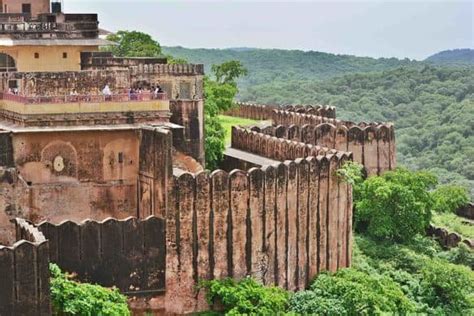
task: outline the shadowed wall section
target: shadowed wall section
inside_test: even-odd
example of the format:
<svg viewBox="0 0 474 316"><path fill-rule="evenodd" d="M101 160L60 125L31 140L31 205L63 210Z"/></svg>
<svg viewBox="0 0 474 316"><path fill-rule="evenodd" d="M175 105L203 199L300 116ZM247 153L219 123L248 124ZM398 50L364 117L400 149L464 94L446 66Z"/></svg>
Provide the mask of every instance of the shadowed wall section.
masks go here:
<svg viewBox="0 0 474 316"><path fill-rule="evenodd" d="M10 132L0 130L0 166L3 167L12 167L13 165L13 152L12 141Z"/></svg>
<svg viewBox="0 0 474 316"><path fill-rule="evenodd" d="M0 246L0 315L44 315L46 316L51 314L50 304L49 271L49 253L48 242L45 238L42 233L22 219L16 219L16 235L18 241L11 247Z"/></svg>
<svg viewBox="0 0 474 316"><path fill-rule="evenodd" d="M57 225L46 222L39 223L37 227L49 241L49 255L51 262L57 263L61 269L71 273L76 273L82 282L96 283L108 287L116 286L123 293L137 296L158 294L164 292L165 256L165 220L155 217L150 217L145 219L128 218L124 220L108 219L100 222L89 220L78 223L67 221Z"/></svg>
<svg viewBox="0 0 474 316"><path fill-rule="evenodd" d="M166 299L166 310L175 313L184 313L198 310L205 306L202 295L196 292L195 286L198 279L233 277L239 279L248 275L254 276L265 284L275 284L291 290L303 289L316 274L325 270L333 271L349 266L351 261L350 232L352 217L351 187L338 178L336 171L351 156L342 153L335 155L329 154L325 156L311 157L260 168L253 168L248 171L236 170L229 173L219 170L209 174L204 172L196 175L182 173L174 178L174 189L167 218Z"/></svg>
<svg viewBox="0 0 474 316"><path fill-rule="evenodd" d="M172 176L172 135L171 131L161 128L143 127L140 133L139 158L138 179L138 217L145 218L151 215L155 216L164 217L168 206L168 202L169 182Z"/></svg>

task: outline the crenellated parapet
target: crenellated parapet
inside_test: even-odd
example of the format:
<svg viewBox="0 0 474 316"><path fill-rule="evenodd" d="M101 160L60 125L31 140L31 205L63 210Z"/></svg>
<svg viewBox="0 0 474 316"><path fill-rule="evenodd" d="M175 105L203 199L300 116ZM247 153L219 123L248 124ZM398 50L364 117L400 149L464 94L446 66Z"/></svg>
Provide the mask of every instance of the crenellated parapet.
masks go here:
<svg viewBox="0 0 474 316"><path fill-rule="evenodd" d="M273 118L273 110L280 110L289 111L297 113L306 113L331 118L335 118L336 112L335 107L318 105L291 105L283 106L273 105L259 104L244 102L237 102L235 106L224 113L226 115L247 118L257 120L268 120Z"/></svg>
<svg viewBox="0 0 474 316"><path fill-rule="evenodd" d="M51 315L50 297L49 270L49 243L41 232L35 227L23 219L16 219L12 221L15 225L16 229L17 241L11 246L6 246L0 245L0 273L1 277L0 288L0 315L30 315L34 310L37 315Z"/></svg>
<svg viewBox="0 0 474 316"><path fill-rule="evenodd" d="M320 116L328 118L336 118L336 109L334 106L314 105L289 105L282 108L286 111L295 112L297 113L315 115Z"/></svg>
<svg viewBox="0 0 474 316"><path fill-rule="evenodd" d="M275 136L272 132L273 127L266 128L262 130L258 127L253 127L250 129L234 126L232 129L232 148L237 149L279 161L292 160L299 158L304 158L312 156L323 156L340 153L345 154L352 160L352 154L348 152L339 151L330 148L302 142Z"/></svg>
<svg viewBox="0 0 474 316"><path fill-rule="evenodd" d="M264 132L268 134L287 139L310 144L317 145L343 151L349 151L353 153L354 161L361 163L365 168L368 175L376 175L388 170L393 170L396 166L396 156L395 133L393 124L389 123L365 123L367 122L356 123L323 117L315 115L287 111L275 110L273 113L273 120L274 126L266 128Z"/></svg>
<svg viewBox="0 0 474 316"><path fill-rule="evenodd" d="M58 223L44 221L36 225L36 229L46 236L49 242L49 260L61 267L64 271L76 274L78 280L108 287L116 286L123 293L127 295L155 295L160 294L164 291L165 271L165 222L163 218L150 216L142 219L131 217L120 220L111 217L101 221L88 219L78 222L69 220Z"/></svg>
<svg viewBox="0 0 474 316"><path fill-rule="evenodd" d="M336 171L351 157L339 153L323 156L302 158L246 171L236 170L228 173L219 169L210 174L206 172L196 174L182 173L175 175L171 206L167 214L166 301L166 310L179 314L208 309L201 292L197 294L195 284L200 279L206 279L232 277L238 279L250 275L268 285L274 284L290 290L304 289L318 272L333 271L351 265L352 188L338 177Z"/></svg>
<svg viewBox="0 0 474 316"><path fill-rule="evenodd" d="M270 119L273 111L274 110L278 109L278 105L269 105L257 104L245 102L237 102L235 106L225 112L224 114L230 116L239 117L257 120L266 120Z"/></svg>
<svg viewBox="0 0 474 316"><path fill-rule="evenodd" d="M317 115L308 113L302 113L292 110L274 110L272 114L272 120L274 125L299 125L301 126L307 124L313 125L317 125L323 123L327 123L332 124L336 126L343 126L350 127L354 126L365 127L371 125L377 125L384 124L391 125L391 123L363 122L356 123L351 121L341 120L335 118L327 117L321 115Z"/></svg>

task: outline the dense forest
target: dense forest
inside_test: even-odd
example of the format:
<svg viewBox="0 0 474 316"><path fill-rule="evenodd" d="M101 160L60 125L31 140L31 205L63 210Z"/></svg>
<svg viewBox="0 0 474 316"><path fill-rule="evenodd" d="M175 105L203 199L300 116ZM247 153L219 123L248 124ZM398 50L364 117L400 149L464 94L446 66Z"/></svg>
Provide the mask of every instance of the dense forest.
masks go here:
<svg viewBox="0 0 474 316"><path fill-rule="evenodd" d="M336 106L339 118L360 121L364 120L375 121L393 121L396 125L399 163L413 169L429 169L436 173L443 182L456 182L470 188L472 195L474 191L474 68L454 68L426 66L422 69L405 67L382 72L362 74L352 74L322 82L318 81L277 81L247 88L241 92L240 98L245 101L253 101L282 104L289 103L322 103Z"/></svg>
<svg viewBox="0 0 474 316"><path fill-rule="evenodd" d="M359 121L390 121L396 123L398 154L398 162L412 169L428 169L438 175L442 183L452 182L466 186L474 197L474 66L465 64L461 65L446 61L447 66L434 65L430 63L393 59L377 59L312 52L252 49L238 50L214 50L202 49L166 48L167 52L194 62L202 62L209 66L227 59L239 59L249 71L248 76L242 78L239 83L240 92L238 96L239 100L273 104L313 104L317 103L337 106L338 118Z"/></svg>
<svg viewBox="0 0 474 316"><path fill-rule="evenodd" d="M439 64L439 63L446 64L474 64L474 49L456 49L452 50L448 50L437 53L424 60L426 61Z"/></svg>
<svg viewBox="0 0 474 316"><path fill-rule="evenodd" d="M400 66L415 65L420 63L407 59L401 60L394 58L382 58L378 59L345 55L337 55L328 53L311 51L270 49L239 48L229 49L191 49L180 47L161 47L164 54L184 59L192 63L203 63L206 68L206 73L210 72L211 65L218 64L231 60L239 60L249 72L247 76L238 81L240 90L244 90L248 87L258 84L270 82L277 80L282 81L326 79L349 73L379 71L395 68Z"/></svg>

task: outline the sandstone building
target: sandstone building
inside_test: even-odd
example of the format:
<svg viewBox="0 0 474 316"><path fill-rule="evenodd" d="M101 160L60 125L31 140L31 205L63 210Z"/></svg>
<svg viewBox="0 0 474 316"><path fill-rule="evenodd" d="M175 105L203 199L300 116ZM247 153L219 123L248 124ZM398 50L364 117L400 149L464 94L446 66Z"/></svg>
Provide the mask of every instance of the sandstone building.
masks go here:
<svg viewBox="0 0 474 316"><path fill-rule="evenodd" d="M154 205L155 193L146 198L138 192L149 192L162 189L153 183L157 180L139 169L144 158L139 152L144 139L140 129L160 127L172 131L176 149L202 163L203 159L203 118L202 65L169 65L164 58L115 58L109 53L99 52L99 46L111 43L99 38L97 14L67 14L62 12L59 3L50 4L48 0L20 1L4 0L0 17L0 135L2 178L9 184L0 194L0 229L5 228L9 217L18 216L33 220L46 219L52 220L117 217L155 214L150 209L146 210L139 205ZM163 93L144 93L130 96L129 88L146 90L158 85L162 87ZM101 92L107 84L112 95L105 95Z"/></svg>

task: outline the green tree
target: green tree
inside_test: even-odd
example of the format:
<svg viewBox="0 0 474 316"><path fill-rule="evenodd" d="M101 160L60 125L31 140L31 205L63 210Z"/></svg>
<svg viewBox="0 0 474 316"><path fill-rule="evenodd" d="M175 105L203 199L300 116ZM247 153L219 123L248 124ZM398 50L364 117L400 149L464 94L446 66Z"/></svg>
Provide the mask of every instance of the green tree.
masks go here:
<svg viewBox="0 0 474 316"><path fill-rule="evenodd" d="M469 197L466 189L463 187L455 185L444 185L438 187L432 194L434 201L434 205L433 210L440 212L454 212L460 207L466 205L469 201Z"/></svg>
<svg viewBox="0 0 474 316"><path fill-rule="evenodd" d="M436 178L432 174L425 172L411 172L405 169L397 169L397 170L384 173L382 176L374 176L369 178L356 188L357 194L355 218L357 228L361 231L366 231L368 235L378 239L386 239L396 241L406 241L410 240L418 234L423 234L430 223L433 203L432 197L429 191L437 182Z"/></svg>
<svg viewBox="0 0 474 316"><path fill-rule="evenodd" d="M136 31L129 31L121 30L114 34L108 35L107 40L111 41L116 43L117 45L106 46L105 50L111 51L115 56L122 57L156 57L161 56L161 48L160 44L151 37L151 35L142 32Z"/></svg>
<svg viewBox="0 0 474 316"><path fill-rule="evenodd" d="M231 60L218 65L212 65L211 69L215 77L217 82L223 84L231 84L235 85L236 81L239 77L244 76L248 74L248 70L244 67L240 61L235 60Z"/></svg>
<svg viewBox="0 0 474 316"><path fill-rule="evenodd" d="M224 65L233 65L232 61L220 65L216 65L211 68L215 71L221 71L219 76L217 72L213 73L216 78L220 78L220 80L212 80L208 77L204 78L205 104L204 110L205 116L205 149L206 167L211 170L217 168L219 163L222 159L225 148L225 130L220 121L218 115L223 112L231 108L234 104L235 97L238 91L236 81L238 73L244 73L241 68L240 71L228 70L232 68ZM222 76L222 68L226 70L227 74Z"/></svg>

